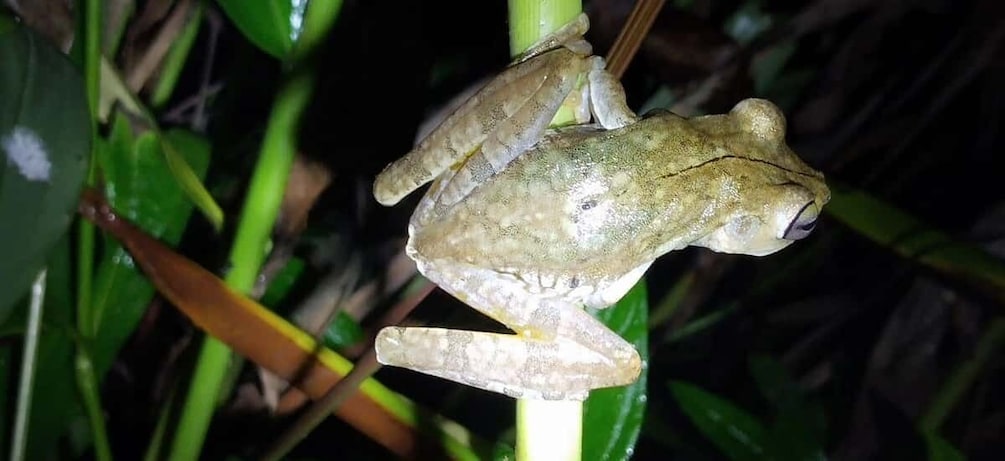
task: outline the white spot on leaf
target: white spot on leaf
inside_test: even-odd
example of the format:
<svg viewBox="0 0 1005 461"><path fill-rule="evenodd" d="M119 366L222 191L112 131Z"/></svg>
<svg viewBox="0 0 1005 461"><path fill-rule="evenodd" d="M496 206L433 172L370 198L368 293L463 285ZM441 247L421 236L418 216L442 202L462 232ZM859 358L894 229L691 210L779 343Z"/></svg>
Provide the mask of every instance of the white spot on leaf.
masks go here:
<svg viewBox="0 0 1005 461"><path fill-rule="evenodd" d="M51 163L44 145L42 141L34 131L25 127L15 126L11 132L0 139L0 146L6 152L8 166L12 164L17 167L21 175L30 181L48 181L50 177Z"/></svg>

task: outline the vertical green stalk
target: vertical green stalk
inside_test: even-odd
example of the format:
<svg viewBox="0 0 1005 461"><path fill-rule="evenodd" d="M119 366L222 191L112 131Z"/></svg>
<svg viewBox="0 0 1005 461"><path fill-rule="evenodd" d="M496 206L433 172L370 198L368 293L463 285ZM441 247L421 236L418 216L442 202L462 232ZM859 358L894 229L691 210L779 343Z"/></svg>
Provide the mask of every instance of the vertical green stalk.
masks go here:
<svg viewBox="0 0 1005 461"><path fill-rule="evenodd" d="M276 97L267 125L258 160L249 185L249 190L243 207L230 257L231 269L225 279L227 285L239 292L246 293L251 291L267 253L267 248L296 152L299 121L308 104L315 82L314 71L308 68L304 59L325 34L337 15L341 0L314 0L309 3L304 20L305 28L295 48L295 54L289 59L291 70ZM169 460L180 461L198 459L208 428L221 393L231 355L229 348L215 338L207 337L204 341L172 444Z"/></svg>
<svg viewBox="0 0 1005 461"><path fill-rule="evenodd" d="M90 422L96 457L99 461L108 461L112 459L100 398L98 380L91 365L88 345L97 333L101 314L95 311L92 299L94 249L95 231L93 225L85 220L78 220L76 316L78 341L75 353L75 371L76 383ZM84 65L86 92L91 119L91 139L97 140L98 111L100 92L100 74L102 19L102 0L84 0ZM92 141L86 184L90 186L95 183L96 171L95 153L99 143Z"/></svg>
<svg viewBox="0 0 1005 461"><path fill-rule="evenodd" d="M266 249L279 208L291 166L296 153L296 138L300 115L308 104L315 78L307 72L291 77L279 91L269 119L259 158L249 186L249 191L242 211L230 257L231 269L225 279L226 285L245 294L251 290L266 255ZM172 448L170 459L179 461L197 459L220 393L231 355L228 346L208 336L203 344Z"/></svg>
<svg viewBox="0 0 1005 461"><path fill-rule="evenodd" d="M510 51L512 56L518 55L540 39L576 18L582 11L582 0L509 0L508 5L510 32Z"/></svg>
<svg viewBox="0 0 1005 461"><path fill-rule="evenodd" d="M11 446L10 461L23 461L28 437L27 430L31 412L32 395L37 357L38 344L43 310L46 279L46 269L43 269L36 278L32 286L30 302L24 337L18 393Z"/></svg>
<svg viewBox="0 0 1005 461"><path fill-rule="evenodd" d="M95 451L95 458L101 461L110 461L112 457L104 419L104 415L100 398L99 380L95 372L88 345L88 338L79 338L74 363L78 386L91 428Z"/></svg>
<svg viewBox="0 0 1005 461"><path fill-rule="evenodd" d="M100 68L101 0L85 0L85 11L84 64L86 92L91 119L92 140L97 133L99 95L100 91ZM79 220L77 275L77 330L84 335L95 330L95 321L91 306L94 252L94 226L85 220ZM92 142L92 147L86 182L89 186L94 184L96 175L95 154L98 143Z"/></svg>
<svg viewBox="0 0 1005 461"><path fill-rule="evenodd" d="M583 401L554 401L521 399L517 401L516 458L521 461L540 460L572 461L581 459L583 415Z"/></svg>
<svg viewBox="0 0 1005 461"><path fill-rule="evenodd" d="M517 400L517 459L522 461L539 460L571 461L581 459L583 406L581 401ZM510 48L511 55L516 56L543 37L569 22L582 12L582 0L509 0Z"/></svg>

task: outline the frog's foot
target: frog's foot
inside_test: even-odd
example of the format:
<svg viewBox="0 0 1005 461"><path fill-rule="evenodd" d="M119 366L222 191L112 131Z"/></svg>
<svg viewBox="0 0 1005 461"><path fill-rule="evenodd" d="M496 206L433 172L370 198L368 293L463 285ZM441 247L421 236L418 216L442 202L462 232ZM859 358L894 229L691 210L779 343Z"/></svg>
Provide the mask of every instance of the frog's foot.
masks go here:
<svg viewBox="0 0 1005 461"><path fill-rule="evenodd" d="M529 47L514 60L513 64L522 62L556 48L563 46L578 54L585 56L592 54L592 46L582 38L589 28L589 17L584 13L580 13L577 17L553 32L543 37Z"/></svg>
<svg viewBox="0 0 1005 461"><path fill-rule="evenodd" d="M376 339L377 360L384 364L402 367L517 398L555 400L584 400L592 389L630 384L637 378L641 369L641 360L636 350L621 338L607 350L599 350L596 344L587 346L566 338L558 337L547 340L520 335L502 334L433 328L411 328L389 327L381 330Z"/></svg>

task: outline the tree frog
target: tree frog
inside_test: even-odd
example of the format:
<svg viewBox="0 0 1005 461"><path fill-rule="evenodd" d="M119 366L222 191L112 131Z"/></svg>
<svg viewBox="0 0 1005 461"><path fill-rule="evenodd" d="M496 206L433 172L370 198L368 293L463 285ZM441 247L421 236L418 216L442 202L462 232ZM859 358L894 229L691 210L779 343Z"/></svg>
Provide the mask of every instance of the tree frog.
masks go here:
<svg viewBox="0 0 1005 461"><path fill-rule="evenodd" d="M417 327L386 327L379 332L375 345L378 361L522 399L583 400L591 389L629 384L638 377L643 363L635 348L582 309L605 308L619 300L659 256L692 244L721 252L766 256L808 235L830 194L821 174L805 165L785 143L785 116L770 102L758 99L742 100L727 114L686 119L665 111L638 117L627 107L623 89L582 37L588 26L585 14L537 44L462 105L408 154L386 167L376 178L373 192L378 202L390 206L427 182L433 182L410 218L406 251L426 277L468 305L514 331L509 334ZM578 123L552 130L547 126L562 105L572 108Z"/></svg>

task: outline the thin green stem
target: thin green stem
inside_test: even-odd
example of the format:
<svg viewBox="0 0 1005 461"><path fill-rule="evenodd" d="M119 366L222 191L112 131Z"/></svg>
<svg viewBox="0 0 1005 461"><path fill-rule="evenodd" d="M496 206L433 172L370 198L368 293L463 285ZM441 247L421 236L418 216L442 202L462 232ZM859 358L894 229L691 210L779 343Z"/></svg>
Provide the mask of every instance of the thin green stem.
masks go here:
<svg viewBox="0 0 1005 461"><path fill-rule="evenodd" d="M157 461L161 456L164 439L167 432L169 422L171 418L171 409L177 398L177 387L173 385L167 398L165 399L160 412L151 438L142 461Z"/></svg>
<svg viewBox="0 0 1005 461"><path fill-rule="evenodd" d="M551 401L517 400L517 459L521 461L540 460L572 461L581 459L583 406L582 401ZM518 55L539 40L575 18L582 10L582 0L509 0L510 50L512 56ZM564 120L553 120L556 124Z"/></svg>
<svg viewBox="0 0 1005 461"><path fill-rule="evenodd" d="M32 286L30 302L24 337L19 385L14 424L10 460L15 461L20 461L24 459L28 436L28 424L31 411L32 395L37 357L39 336L44 305L44 299L46 279L46 271L44 268L36 278Z"/></svg>
<svg viewBox="0 0 1005 461"><path fill-rule="evenodd" d="M919 421L919 426L922 432L936 432L942 424L945 419L977 378L988 361L1002 346L1005 341L1005 317L1001 317L994 320L985 332L978 343L972 358L960 364L942 387Z"/></svg>
<svg viewBox="0 0 1005 461"><path fill-rule="evenodd" d="M98 388L98 379L94 371L86 345L97 335L101 319L101 313L96 311L92 301L95 228L85 220L80 220L78 226L76 313L78 340L75 356L75 379L90 423L96 458L100 461L108 461L112 459ZM91 118L91 137L94 141L98 135L98 114L101 83L100 70L101 62L102 0L85 0L84 65L86 91ZM90 186L95 184L97 172L96 157L97 142L92 141L91 152L86 184Z"/></svg>
<svg viewBox="0 0 1005 461"><path fill-rule="evenodd" d="M169 459L175 461L198 459L208 428L217 405L217 399L230 357L230 351L226 346L211 337L206 337L198 356L197 365L190 386L185 405L180 416Z"/></svg>
<svg viewBox="0 0 1005 461"><path fill-rule="evenodd" d="M80 338L77 347L74 364L78 387L91 427L96 459L100 461L110 461L112 458L110 446L105 425L97 378L87 343L90 341L86 338Z"/></svg>
<svg viewBox="0 0 1005 461"><path fill-rule="evenodd" d="M304 20L309 30L303 38L311 43L298 44L298 53L291 58L291 71L278 93L269 118L259 157L249 185L230 256L231 269L225 279L227 285L239 292L246 293L251 291L266 255L273 226L277 217L291 167L297 151L297 140L300 117L306 108L315 83L314 73L306 68L303 57L308 56L337 16L341 2L337 0L316 0L309 3ZM171 449L170 459L180 461L198 458L218 400L221 394L231 353L227 346L213 338L205 338ZM314 17L320 15L331 15L326 18Z"/></svg>
<svg viewBox="0 0 1005 461"><path fill-rule="evenodd" d="M79 227L77 251L77 288L76 299L78 332L83 336L90 337L96 334L97 322L96 313L92 312L92 293L95 229L87 220L79 220ZM86 92L91 118L92 139L96 138L98 118L97 114L100 91L100 64L101 0L87 0L85 7L85 52L84 59ZM96 175L95 154L97 143L92 142L91 153L86 184L90 186L94 184Z"/></svg>
<svg viewBox="0 0 1005 461"><path fill-rule="evenodd" d="M308 103L314 84L314 74L304 72L290 77L279 91L268 124L263 141L259 159L252 177L231 254L232 269L225 280L229 286L246 293L252 289L260 267L266 256L266 249L280 206L291 166L296 153L299 118Z"/></svg>
<svg viewBox="0 0 1005 461"><path fill-rule="evenodd" d="M230 256L231 268L225 279L227 285L239 292L246 293L251 290L266 255L266 250L296 151L297 128L300 115L307 105L314 83L313 75L303 73L291 77L279 92L268 123L259 159L252 177ZM231 357L229 348L214 338L208 337L204 341L172 446L170 459L180 461L198 458L217 402Z"/></svg>

